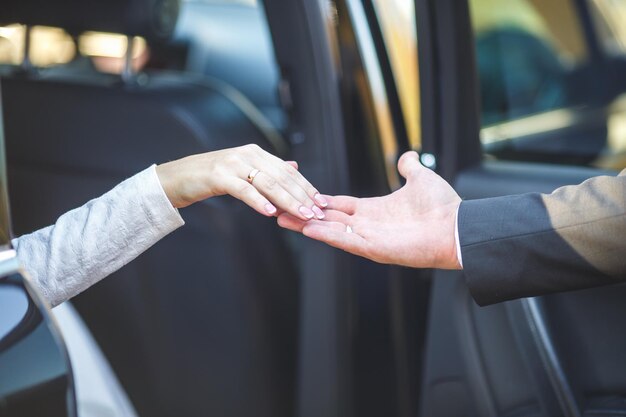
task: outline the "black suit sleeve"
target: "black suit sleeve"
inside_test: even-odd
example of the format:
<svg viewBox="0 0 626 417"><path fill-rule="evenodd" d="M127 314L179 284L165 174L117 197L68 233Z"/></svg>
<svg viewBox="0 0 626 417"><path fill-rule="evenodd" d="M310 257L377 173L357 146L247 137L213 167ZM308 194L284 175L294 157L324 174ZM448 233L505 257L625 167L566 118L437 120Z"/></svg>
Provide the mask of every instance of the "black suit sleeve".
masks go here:
<svg viewBox="0 0 626 417"><path fill-rule="evenodd" d="M564 187L548 195L536 193L487 199L463 201L459 209L458 224L464 271L470 291L478 304L485 305L516 298L591 287L619 282L626 280L626 175L626 170L619 177L597 177L577 186Z"/></svg>

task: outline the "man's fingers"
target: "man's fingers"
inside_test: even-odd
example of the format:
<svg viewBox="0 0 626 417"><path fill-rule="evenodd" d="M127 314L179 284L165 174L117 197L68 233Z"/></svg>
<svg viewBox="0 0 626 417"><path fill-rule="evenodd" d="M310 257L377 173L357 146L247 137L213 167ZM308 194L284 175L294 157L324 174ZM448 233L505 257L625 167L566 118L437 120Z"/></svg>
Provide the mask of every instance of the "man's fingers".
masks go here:
<svg viewBox="0 0 626 417"><path fill-rule="evenodd" d="M297 162L295 161L286 161L287 163L288 164L297 170L299 169L299 166Z"/></svg>
<svg viewBox="0 0 626 417"><path fill-rule="evenodd" d="M362 256L368 251L369 245L367 241L356 233L349 233L346 229L346 225L338 222L318 221L313 221L304 225L302 232L305 236L325 243L329 245L343 250L353 254Z"/></svg>
<svg viewBox="0 0 626 417"><path fill-rule="evenodd" d="M403 154L400 158L398 162L398 170L401 175L406 179L413 175L421 169L424 169L420 162L418 153L414 151L408 151Z"/></svg>
<svg viewBox="0 0 626 417"><path fill-rule="evenodd" d="M346 196L329 196L325 195L323 196L328 203L327 209L331 209L343 212L349 215L353 215L356 210L358 199L354 197Z"/></svg>
<svg viewBox="0 0 626 417"><path fill-rule="evenodd" d="M344 223L340 221L330 221L326 220L320 221L319 220L303 221L287 213L284 213L278 216L278 224L282 227L297 232L303 232L303 229L309 225L316 225L325 229L331 229L335 231L349 234L348 227L349 223ZM355 233L351 226L350 233Z"/></svg>
<svg viewBox="0 0 626 417"><path fill-rule="evenodd" d="M296 232L300 232L310 238L314 239L356 255L365 256L369 253L370 245L366 239L359 235L357 230L348 229L349 224L337 221L319 220L313 220L306 222L285 213L278 216L278 224L282 227ZM341 216L346 216L345 213L334 212Z"/></svg>
<svg viewBox="0 0 626 417"><path fill-rule="evenodd" d="M277 221L280 226L286 229L296 232L301 233L304 226L307 222L293 216L288 213L283 213L278 216Z"/></svg>
<svg viewBox="0 0 626 417"><path fill-rule="evenodd" d="M341 223L345 225L352 225L353 220L351 216L342 211L329 209L325 210L325 220L331 222L336 222Z"/></svg>

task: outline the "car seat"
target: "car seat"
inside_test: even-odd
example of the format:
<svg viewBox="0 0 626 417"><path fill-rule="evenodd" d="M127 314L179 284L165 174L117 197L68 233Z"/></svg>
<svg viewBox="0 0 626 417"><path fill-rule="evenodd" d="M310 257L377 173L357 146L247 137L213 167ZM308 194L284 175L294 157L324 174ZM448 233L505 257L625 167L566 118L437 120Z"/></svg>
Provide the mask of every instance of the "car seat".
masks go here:
<svg viewBox="0 0 626 417"><path fill-rule="evenodd" d="M181 211L187 224L100 284L77 297L74 303L102 347L140 415L161 416L181 415L292 416L294 407L298 297L297 272L285 238L271 219L264 219L231 198L217 198ZM229 85L218 80L178 73L149 73L128 81L108 75L87 72L82 76L16 71L2 78L12 210L16 233L23 234L49 224L64 212L102 194L123 179L153 164L192 154L253 142L284 157L288 149L280 134L245 96ZM75 35L89 29L145 37L151 42L161 42L171 34L178 9L176 2L147 0L83 1L8 0L5 22L61 26Z"/></svg>

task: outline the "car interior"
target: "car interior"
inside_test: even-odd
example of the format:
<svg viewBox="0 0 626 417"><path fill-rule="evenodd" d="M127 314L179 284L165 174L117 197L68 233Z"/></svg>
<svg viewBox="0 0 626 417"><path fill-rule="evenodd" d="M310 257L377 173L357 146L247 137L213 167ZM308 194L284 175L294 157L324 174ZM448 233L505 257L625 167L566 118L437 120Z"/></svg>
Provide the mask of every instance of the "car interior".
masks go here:
<svg viewBox="0 0 626 417"><path fill-rule="evenodd" d="M293 278L296 267L283 233L272 222L261 219L231 199L215 199L185 210L186 226L99 286L73 301L91 328L97 338L140 411L147 415L192 415L199 410L212 415L239 415L253 409L257 415L287 415L292 404L291 386L294 379L298 283ZM154 71L124 79L88 69L79 72L69 64L67 70L58 67L51 73L18 69L2 78L12 203L15 231L19 235L52 223L59 215L107 191L117 183L156 162L163 162L194 154L253 142L281 156L286 148L285 139L261 109L227 80L180 72ZM89 3L99 12L74 13L83 2L43 2L22 7L23 2L15 2L15 20L33 25L57 26L80 33L87 30L114 32L166 42L173 38L173 24L168 35L148 32L153 14L168 13L161 20L176 20L177 13L158 2L94 2ZM262 90L251 96L260 100L266 113L281 121L276 104L267 99ZM207 15L217 20L230 9L204 7L186 12L190 15ZM242 28L259 16L249 16L249 9L232 6L230 19L242 19ZM134 5L138 12L132 20L109 22L104 17L125 15ZM250 86L263 85L272 68L263 72L259 65L259 80L245 79ZM199 43L207 49L192 52L214 56L210 44ZM229 50L230 56L245 56L249 50Z"/></svg>
<svg viewBox="0 0 626 417"><path fill-rule="evenodd" d="M404 150L420 150L423 163L453 183L463 199L552 190L626 167L622 96L625 86L626 35L620 32L619 16L626 17L626 2L603 0L338 0L334 1L280 0L5 0L0 17L0 58L13 33L22 33L21 52L0 66L11 212L15 236L52 224L59 215L98 196L126 178L150 166L191 154L254 143L284 159L298 160L302 172L324 193L372 196L387 194L403 184L394 166ZM111 276L71 301L98 343L139 416L381 416L626 416L626 347L624 285L512 301L479 308L469 294L462 271L416 270L372 263L279 229L273 220L262 218L232 198L215 198L180 211L187 224ZM39 51L50 47L41 35L45 27L70 52L62 62L43 62ZM108 44L119 44L120 53L102 52L102 35Z"/></svg>

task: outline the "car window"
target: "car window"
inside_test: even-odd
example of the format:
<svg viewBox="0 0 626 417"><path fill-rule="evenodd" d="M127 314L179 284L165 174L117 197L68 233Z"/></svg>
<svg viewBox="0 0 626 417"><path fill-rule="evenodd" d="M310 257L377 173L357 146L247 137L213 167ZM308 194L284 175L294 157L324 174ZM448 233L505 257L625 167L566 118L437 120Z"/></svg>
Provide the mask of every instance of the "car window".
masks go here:
<svg viewBox="0 0 626 417"><path fill-rule="evenodd" d="M417 50L417 40L414 4L414 0L374 0L374 5L383 36L396 84L406 126L411 146L416 149L420 147L421 141L420 118L419 81Z"/></svg>
<svg viewBox="0 0 626 417"><path fill-rule="evenodd" d="M575 16L571 0L549 1L563 5L556 18L557 11L546 7L545 3L522 0L503 1L495 0L471 0L471 6L482 93L482 119L486 125L566 106L568 101L564 89L564 76L566 69L580 65L587 57L579 23Z"/></svg>
<svg viewBox="0 0 626 417"><path fill-rule="evenodd" d="M592 17L598 35L605 51L609 54L617 56L626 55L626 26L622 23L626 21L626 0L591 0L590 3Z"/></svg>
<svg viewBox="0 0 626 417"><path fill-rule="evenodd" d="M574 0L470 0L481 95L481 138L486 154L495 158L541 162L597 166L618 169L626 165L625 105L622 94L625 90L623 68L626 61L619 59L609 59L607 50L620 51L626 39L623 27L606 17L607 13L616 19L624 11L622 1L590 0L588 8L579 8ZM591 18L604 48L588 43L594 38L585 33L582 21ZM581 10L594 16L580 16Z"/></svg>

